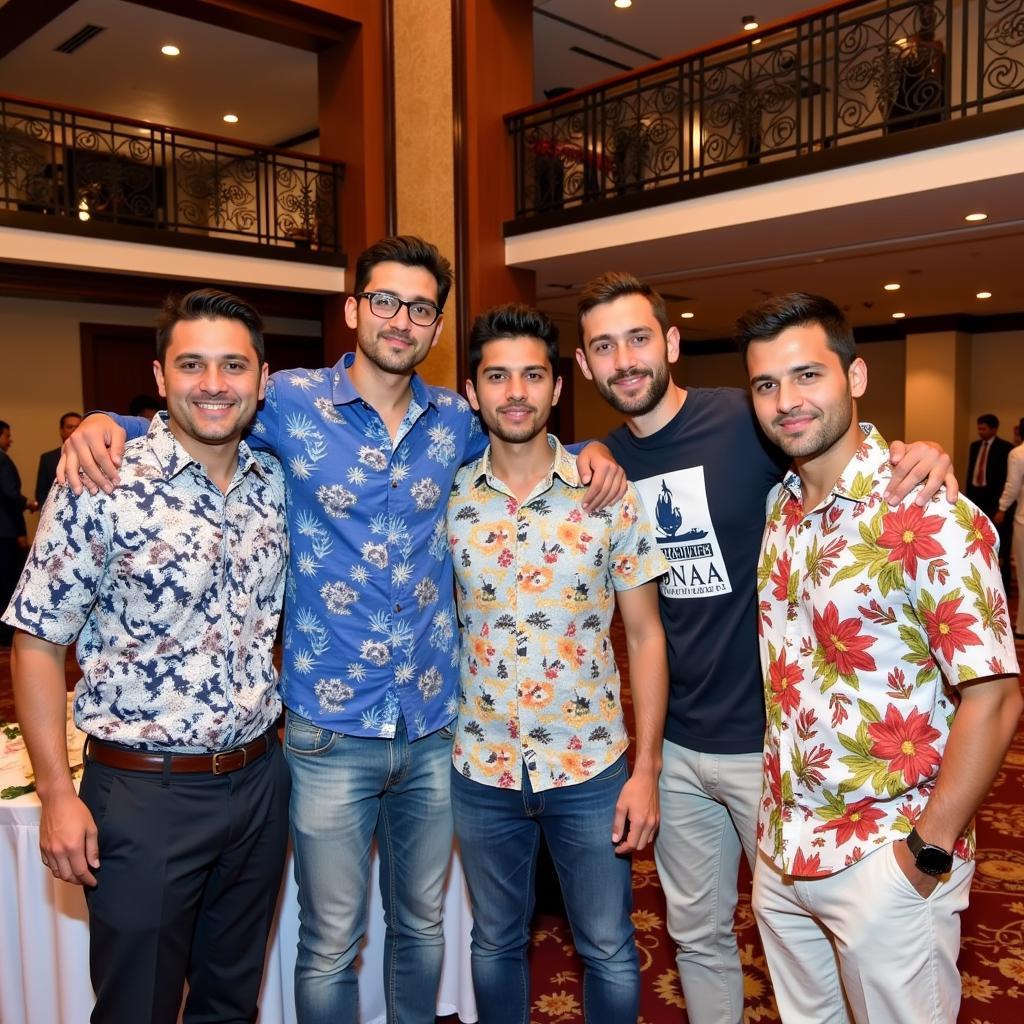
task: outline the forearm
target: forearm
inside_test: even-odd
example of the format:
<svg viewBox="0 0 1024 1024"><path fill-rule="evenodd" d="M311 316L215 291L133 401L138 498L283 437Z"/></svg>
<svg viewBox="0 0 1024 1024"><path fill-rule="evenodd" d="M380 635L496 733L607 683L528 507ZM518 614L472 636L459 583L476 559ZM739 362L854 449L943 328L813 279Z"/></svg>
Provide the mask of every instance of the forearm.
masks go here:
<svg viewBox="0 0 1024 1024"><path fill-rule="evenodd" d="M924 840L951 851L989 790L1017 728L1022 708L1020 688L1017 677L1003 677L964 687L962 701L951 728L934 789L917 824L918 831Z"/></svg>
<svg viewBox="0 0 1024 1024"><path fill-rule="evenodd" d="M13 687L18 720L35 775L37 793L44 804L51 798L74 793L67 757L65 659L65 648L19 631L16 637L12 662Z"/></svg>
<svg viewBox="0 0 1024 1024"><path fill-rule="evenodd" d="M651 770L656 774L660 773L662 760L662 746L667 709L668 691L668 675L665 636L655 603L653 616L640 626L633 624L627 630L627 645L630 685L634 711L636 742L634 754L634 770Z"/></svg>

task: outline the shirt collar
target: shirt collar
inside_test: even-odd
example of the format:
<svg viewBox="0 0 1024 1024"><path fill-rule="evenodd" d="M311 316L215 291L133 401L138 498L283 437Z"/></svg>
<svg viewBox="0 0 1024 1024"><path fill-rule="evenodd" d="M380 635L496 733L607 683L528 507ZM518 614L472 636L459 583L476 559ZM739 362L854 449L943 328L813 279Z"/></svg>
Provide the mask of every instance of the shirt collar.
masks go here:
<svg viewBox="0 0 1024 1024"><path fill-rule="evenodd" d="M547 434L548 445L555 452L551 468L544 481L538 484L538 488L546 489L550 488L554 476L558 476L568 487L581 488L585 486L581 481L575 458L566 450L555 435ZM493 487L498 479L493 475L491 458L492 448L488 445L477 464L477 469L473 476L473 482L476 486L485 481L488 485Z"/></svg>
<svg viewBox="0 0 1024 1024"><path fill-rule="evenodd" d="M864 434L864 439L831 490L831 496L844 498L851 501L862 503L880 498L884 488L883 479L889 476L889 447L885 440L871 423L861 422L860 428ZM789 470L783 481L783 485L797 501L802 502L802 488L799 474L794 470Z"/></svg>
<svg viewBox="0 0 1024 1024"><path fill-rule="evenodd" d="M155 413L146 435L146 442L164 472L164 478L169 480L175 477L190 465L195 465L205 474L199 462L187 452L170 430L168 424L169 415L165 410ZM255 457L245 441L240 441L238 449L238 462L235 475L247 473L251 470L264 477L266 475L264 467Z"/></svg>
<svg viewBox="0 0 1024 1024"><path fill-rule="evenodd" d="M355 352L349 352L342 355L331 371L333 403L338 406L364 401L352 381L349 371L355 360ZM417 373L413 373L411 380L413 403L423 410L433 403L432 395L422 379Z"/></svg>

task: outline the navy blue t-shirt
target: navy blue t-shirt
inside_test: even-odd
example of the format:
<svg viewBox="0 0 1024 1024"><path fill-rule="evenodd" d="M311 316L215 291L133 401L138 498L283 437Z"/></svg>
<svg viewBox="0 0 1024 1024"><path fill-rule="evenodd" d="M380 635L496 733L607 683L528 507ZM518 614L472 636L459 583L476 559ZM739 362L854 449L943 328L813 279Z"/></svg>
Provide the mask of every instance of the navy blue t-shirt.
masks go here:
<svg viewBox="0 0 1024 1024"><path fill-rule="evenodd" d="M668 644L670 691L665 739L700 752L729 754L759 751L762 747L765 720L763 689L758 647L756 578L768 491L779 481L788 459L760 433L747 392L734 388L688 389L684 405L670 423L651 436L638 438L622 425L604 441L638 489L652 519L659 546L671 568L660 584L660 606Z"/></svg>

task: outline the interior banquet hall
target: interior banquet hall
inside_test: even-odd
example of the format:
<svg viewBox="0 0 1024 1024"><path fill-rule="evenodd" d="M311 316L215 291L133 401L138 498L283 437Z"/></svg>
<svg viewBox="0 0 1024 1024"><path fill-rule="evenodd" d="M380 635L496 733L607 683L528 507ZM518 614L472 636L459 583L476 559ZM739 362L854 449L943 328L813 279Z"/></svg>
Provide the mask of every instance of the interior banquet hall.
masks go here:
<svg viewBox="0 0 1024 1024"><path fill-rule="evenodd" d="M1024 1018L1024 601L1024 0L0 0L0 1024L234 1023L737 1024L839 1020L1015 1024Z"/></svg>

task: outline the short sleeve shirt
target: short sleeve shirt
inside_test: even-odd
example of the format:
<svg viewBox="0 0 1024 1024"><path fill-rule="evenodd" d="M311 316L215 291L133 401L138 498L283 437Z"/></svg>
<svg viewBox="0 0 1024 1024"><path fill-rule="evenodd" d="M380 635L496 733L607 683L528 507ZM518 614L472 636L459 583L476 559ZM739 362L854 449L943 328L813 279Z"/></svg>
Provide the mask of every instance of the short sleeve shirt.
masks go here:
<svg viewBox="0 0 1024 1024"><path fill-rule="evenodd" d="M202 752L228 749L256 738L277 721L281 707L272 655L282 603L288 551L283 473L276 459L240 444L237 468L225 495L170 433L163 414L156 415L146 436L128 443L120 471L122 485L109 494L75 496L67 487L55 487L48 501L28 562L3 621L54 644L68 645L78 639L77 653L83 676L75 690L74 713L77 727L100 739L159 751Z"/></svg>
<svg viewBox="0 0 1024 1024"><path fill-rule="evenodd" d="M894 509L882 500L891 476L887 443L867 424L864 441L825 501L813 511L802 508L800 478L793 472L770 494L759 572L761 651L766 701L765 786L758 827L760 849L784 872L798 877L833 874L880 847L907 836L921 814L936 779L955 712L949 688L982 677L1019 672L995 550L996 535L987 517L963 497L952 507L940 496L921 509L910 496ZM974 836L970 829L955 846L958 857L970 858Z"/></svg>
<svg viewBox="0 0 1024 1024"><path fill-rule="evenodd" d="M455 768L468 778L494 787L521 788L524 765L534 792L581 783L611 765L628 746L620 699L620 682L608 631L617 591L631 589L661 575L667 568L638 495L631 485L622 500L596 513L586 513L580 504L584 492L574 458L549 434L555 457L551 472L521 504L491 470L490 453L460 471L448 505L448 533L455 571L459 616L462 627L461 704L453 757Z"/></svg>

